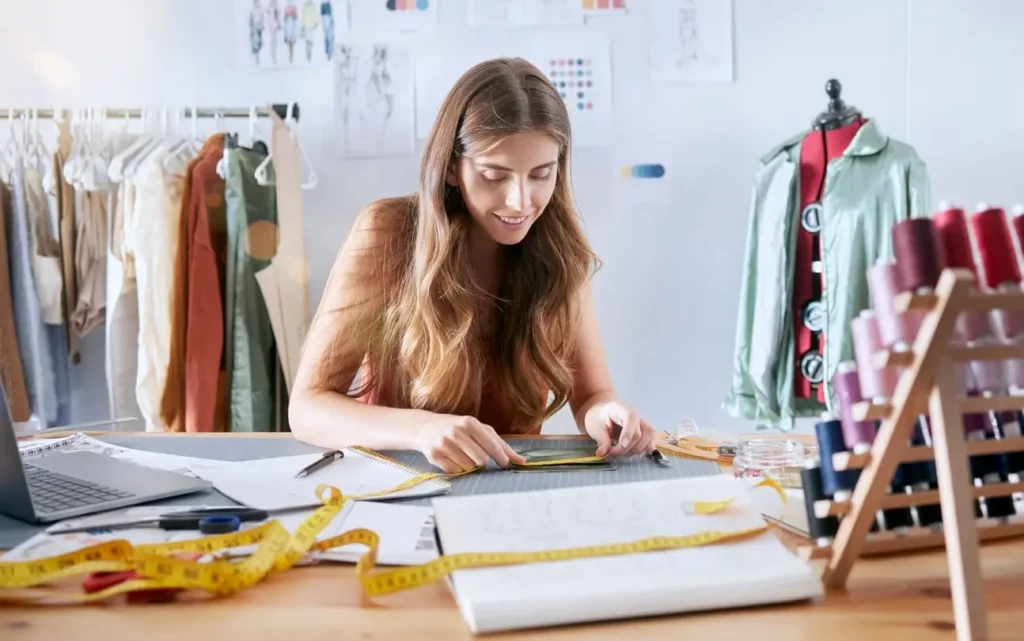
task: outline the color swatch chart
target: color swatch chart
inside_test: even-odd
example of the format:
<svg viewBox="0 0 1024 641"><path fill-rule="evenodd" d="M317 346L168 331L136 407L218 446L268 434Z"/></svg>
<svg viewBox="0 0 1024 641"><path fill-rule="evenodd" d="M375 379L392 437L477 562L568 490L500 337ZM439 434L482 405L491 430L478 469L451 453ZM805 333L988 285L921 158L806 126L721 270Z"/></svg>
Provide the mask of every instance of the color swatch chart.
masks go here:
<svg viewBox="0 0 1024 641"><path fill-rule="evenodd" d="M429 10L430 0L386 0L386 6L389 11L424 11Z"/></svg>
<svg viewBox="0 0 1024 641"><path fill-rule="evenodd" d="M576 58L550 60L550 67L547 75L561 95L570 109L576 109L580 111L593 109L592 93L593 89L593 72L592 59Z"/></svg>
<svg viewBox="0 0 1024 641"><path fill-rule="evenodd" d="M588 12L611 11L622 11L626 10L626 0L581 0L583 10Z"/></svg>

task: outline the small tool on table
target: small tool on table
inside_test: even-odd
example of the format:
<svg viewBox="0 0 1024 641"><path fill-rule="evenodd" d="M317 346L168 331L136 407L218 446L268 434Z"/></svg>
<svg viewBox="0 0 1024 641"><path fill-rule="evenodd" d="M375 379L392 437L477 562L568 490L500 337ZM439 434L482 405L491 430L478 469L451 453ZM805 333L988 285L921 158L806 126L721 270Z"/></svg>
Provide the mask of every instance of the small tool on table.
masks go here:
<svg viewBox="0 0 1024 641"><path fill-rule="evenodd" d="M651 452L648 455L654 462L661 466L666 467L670 467L672 463L661 451L656 448Z"/></svg>
<svg viewBox="0 0 1024 641"><path fill-rule="evenodd" d="M330 450L323 453L321 457L295 474L295 478L303 478L344 457L344 452L340 450Z"/></svg>
<svg viewBox="0 0 1024 641"><path fill-rule="evenodd" d="M207 508L196 510L169 513L135 520L106 523L99 522L66 529L57 528L50 531L51 534L59 534L91 531L96 530L117 530L153 527L159 529L172 531L187 530L197 530L204 534L220 534L238 530L243 522L255 522L267 520L272 515L270 511L237 506L239 507Z"/></svg>

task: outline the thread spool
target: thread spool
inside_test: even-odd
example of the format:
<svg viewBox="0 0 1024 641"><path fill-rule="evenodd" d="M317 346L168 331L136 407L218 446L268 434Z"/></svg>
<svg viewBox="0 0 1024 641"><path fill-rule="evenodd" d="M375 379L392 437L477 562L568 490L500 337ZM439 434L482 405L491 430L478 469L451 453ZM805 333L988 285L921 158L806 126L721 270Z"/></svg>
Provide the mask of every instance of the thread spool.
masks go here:
<svg viewBox="0 0 1024 641"><path fill-rule="evenodd" d="M801 472L801 482L810 536L820 548L830 546L838 530L839 523L838 518L834 516L819 518L815 515L814 506L816 501L830 498L824 490L821 465L817 460L807 459Z"/></svg>
<svg viewBox="0 0 1024 641"><path fill-rule="evenodd" d="M1022 278L1005 213L1002 208L979 205L979 210L970 218L977 244L978 252L984 271L986 287L998 291L1019 292ZM1008 341L1015 341L1020 338L1024 338L1024 310L994 310L993 314L1002 338Z"/></svg>
<svg viewBox="0 0 1024 641"><path fill-rule="evenodd" d="M895 224L892 229L893 251L896 258L897 282L901 292L930 293L934 291L945 264L944 250L939 241L934 221L929 218L911 218Z"/></svg>
<svg viewBox="0 0 1024 641"><path fill-rule="evenodd" d="M1018 244L1024 251L1024 204L1015 204L1012 210L1012 224L1018 240Z"/></svg>
<svg viewBox="0 0 1024 641"><path fill-rule="evenodd" d="M855 421L853 417L853 406L863 400L857 363L853 361L843 361L837 367L837 371L833 378L833 387L836 392L840 409L840 418L843 430L844 442L847 448L858 454L865 453L870 450L877 433L877 424L873 421Z"/></svg>
<svg viewBox="0 0 1024 641"><path fill-rule="evenodd" d="M841 421L831 414L825 413L815 425L815 429L820 455L823 486L825 494L840 502L849 500L859 474L859 470L847 470L839 471L834 468L833 457L836 453L848 451L845 445Z"/></svg>
<svg viewBox="0 0 1024 641"><path fill-rule="evenodd" d="M963 209L946 205L942 203L934 217L937 233L944 250L948 267L969 270L977 279L977 269L972 249L966 216ZM969 310L961 313L957 319L956 334L966 341L975 341L991 332L985 310ZM1024 229L1024 218L1021 222Z"/></svg>
<svg viewBox="0 0 1024 641"><path fill-rule="evenodd" d="M980 467L984 469L984 474L980 479L981 484L996 484L1008 481L1007 461L1005 454L992 454L981 458ZM986 515L990 518L1004 518L1015 515L1016 509L1012 496L999 496L997 497L987 497L982 499ZM980 437L989 440L998 439L1005 429L1003 423L1005 414L1009 414L1009 420L1014 421L1013 413L997 411L989 411L986 415L986 428ZM984 392L983 396L992 397L992 392ZM979 478L974 483L978 484Z"/></svg>
<svg viewBox="0 0 1024 641"><path fill-rule="evenodd" d="M911 479L907 487L908 493L938 489L937 474L934 461L922 461L906 465L912 466ZM941 525L942 521L941 505L937 504L915 505L913 510L918 526L934 528ZM915 422L915 431L911 441L913 446L921 446L932 447L931 430L928 417L921 415Z"/></svg>
<svg viewBox="0 0 1024 641"><path fill-rule="evenodd" d="M995 438L999 440L1022 438L1022 430L1021 425L1024 420L1024 416L1021 411L1003 412L1003 419L999 427L999 431L994 434ZM1024 452L1008 452L1003 455L1005 468L1007 473L1007 481L1016 483L1024 479Z"/></svg>
<svg viewBox="0 0 1024 641"><path fill-rule="evenodd" d="M899 278L896 263L889 261L882 261L868 268L867 278L873 311L877 315L880 338L883 346L897 352L909 351L924 314L916 312L897 313L895 309L895 298L900 292Z"/></svg>
<svg viewBox="0 0 1024 641"><path fill-rule="evenodd" d="M891 367L879 369L873 366L873 355L883 348L880 332L880 321L871 310L862 310L859 315L851 320L851 332L860 390L864 398L870 398L875 405L887 402L894 392L898 381L898 369Z"/></svg>

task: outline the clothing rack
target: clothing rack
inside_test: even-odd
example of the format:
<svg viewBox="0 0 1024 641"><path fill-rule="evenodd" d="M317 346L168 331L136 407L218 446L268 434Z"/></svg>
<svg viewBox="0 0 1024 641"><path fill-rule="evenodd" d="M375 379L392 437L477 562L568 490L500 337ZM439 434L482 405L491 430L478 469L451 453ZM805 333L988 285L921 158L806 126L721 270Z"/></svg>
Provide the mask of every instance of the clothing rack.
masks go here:
<svg viewBox="0 0 1024 641"><path fill-rule="evenodd" d="M272 108L281 119L287 118L289 106L291 107L291 117L298 122L300 111L298 103L276 103L269 106L247 108L195 107L195 117L200 118L247 118L253 116L269 116ZM0 120L13 119L34 116L40 118L51 119L65 110L49 108L32 109L24 108L0 108ZM107 118L141 118L145 109L137 108L116 108L106 107L101 109ZM174 107L183 110L186 116L192 117L193 107L183 106Z"/></svg>

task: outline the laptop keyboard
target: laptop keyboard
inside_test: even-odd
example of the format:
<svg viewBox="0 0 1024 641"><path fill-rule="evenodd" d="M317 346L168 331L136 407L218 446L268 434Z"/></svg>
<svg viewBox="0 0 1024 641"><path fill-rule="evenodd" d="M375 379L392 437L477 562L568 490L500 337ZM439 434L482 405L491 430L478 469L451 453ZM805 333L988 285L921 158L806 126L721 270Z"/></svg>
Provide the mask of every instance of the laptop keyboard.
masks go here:
<svg viewBox="0 0 1024 641"><path fill-rule="evenodd" d="M24 466L32 499L37 510L45 512L54 512L86 506L121 498L132 497L134 493L113 488L70 477L27 464Z"/></svg>

